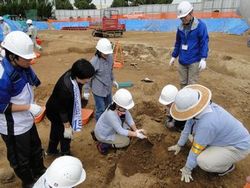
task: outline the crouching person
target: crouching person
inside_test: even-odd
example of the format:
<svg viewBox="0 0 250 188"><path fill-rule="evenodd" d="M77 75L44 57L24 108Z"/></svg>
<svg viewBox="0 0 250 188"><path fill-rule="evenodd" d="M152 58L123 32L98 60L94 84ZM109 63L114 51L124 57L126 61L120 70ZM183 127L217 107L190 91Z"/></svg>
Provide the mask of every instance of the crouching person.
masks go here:
<svg viewBox="0 0 250 188"><path fill-rule="evenodd" d="M70 156L63 156L54 160L51 165L50 165L46 171L35 184L33 188L71 188L76 186L80 184L85 181L86 177L86 173L82 166L81 162L78 158Z"/></svg>
<svg viewBox="0 0 250 188"><path fill-rule="evenodd" d="M181 132L184 128L185 122L187 121L180 121L173 119L173 118L170 114L170 108L173 103L178 92L178 90L174 85L168 84L162 89L161 94L159 98L159 102L166 107L166 120L164 125L166 128L173 129L179 132Z"/></svg>
<svg viewBox="0 0 250 188"><path fill-rule="evenodd" d="M94 132L96 137L98 141L97 147L101 154L107 154L110 147L117 148L122 148L128 146L130 143L130 137L137 137L141 139L146 138L144 129L137 129L132 117L128 110L134 107L134 102L131 93L125 89L120 89L113 95L113 102L105 111L98 120Z"/></svg>
<svg viewBox="0 0 250 188"><path fill-rule="evenodd" d="M220 106L210 101L212 95L209 89L201 85L195 84L197 85L189 85L178 92L174 103L171 107L170 112L173 118L182 121L187 120L183 131L177 144L168 148L169 151L175 151L175 154L178 154L182 146L184 146L188 139L189 134L194 134L194 140L185 165L181 170L182 174L181 180L187 183L193 180L191 173L194 168L198 165L204 171L216 173L220 176L225 175L235 169L235 163L245 158L250 152L250 136L248 130L242 125L243 124Z"/></svg>

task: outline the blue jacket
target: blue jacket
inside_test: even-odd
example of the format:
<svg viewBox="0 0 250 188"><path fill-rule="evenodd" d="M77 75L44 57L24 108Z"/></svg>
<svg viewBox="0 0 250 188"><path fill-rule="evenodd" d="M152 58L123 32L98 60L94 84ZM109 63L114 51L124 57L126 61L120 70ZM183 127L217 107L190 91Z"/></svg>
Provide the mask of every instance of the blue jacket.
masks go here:
<svg viewBox="0 0 250 188"><path fill-rule="evenodd" d="M209 38L206 26L201 20L194 18L194 20L192 24L190 29L184 29L183 25L179 26L177 31L176 38L175 47L171 57L173 57L177 58L179 55L179 63L183 65L188 65L193 63L198 62L203 58L207 58L208 54L208 46ZM182 50L183 45L187 45L187 50L183 49Z"/></svg>
<svg viewBox="0 0 250 188"><path fill-rule="evenodd" d="M24 68L13 66L5 57L0 64L0 126L0 133L6 135L12 134L17 135L23 134L27 131L33 126L34 118L30 112L26 111L12 112L11 109L11 105L14 104L21 105L26 104L30 104L34 102L34 97L33 93L32 86L39 86L40 82L36 75L31 68Z"/></svg>

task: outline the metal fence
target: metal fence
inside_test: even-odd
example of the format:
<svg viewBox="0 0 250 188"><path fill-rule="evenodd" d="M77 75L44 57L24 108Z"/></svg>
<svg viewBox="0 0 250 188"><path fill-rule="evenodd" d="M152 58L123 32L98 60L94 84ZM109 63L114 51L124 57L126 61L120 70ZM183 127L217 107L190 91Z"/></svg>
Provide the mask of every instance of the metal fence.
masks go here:
<svg viewBox="0 0 250 188"><path fill-rule="evenodd" d="M241 1L245 1L247 2L250 0L204 0L203 2L199 3L193 3L194 9L194 11L207 12L219 11L222 12L230 12L239 10L240 4L244 9L244 4L241 3ZM143 5L131 7L126 7L106 8L109 9L114 10L118 10L120 15L121 14L132 14L136 12L139 12L147 14L156 13L161 13L176 12L176 7L177 9L178 4L154 4L152 5ZM98 18L102 17L103 13L102 15L104 9L96 9L92 10L56 10L55 13L57 19L63 19L71 17L75 18L80 17L87 17Z"/></svg>
<svg viewBox="0 0 250 188"><path fill-rule="evenodd" d="M249 12L250 5L250 1L248 0L241 0L240 3L239 9L237 10L240 15L245 18L247 18L245 19L249 22L247 23L250 24L250 10Z"/></svg>

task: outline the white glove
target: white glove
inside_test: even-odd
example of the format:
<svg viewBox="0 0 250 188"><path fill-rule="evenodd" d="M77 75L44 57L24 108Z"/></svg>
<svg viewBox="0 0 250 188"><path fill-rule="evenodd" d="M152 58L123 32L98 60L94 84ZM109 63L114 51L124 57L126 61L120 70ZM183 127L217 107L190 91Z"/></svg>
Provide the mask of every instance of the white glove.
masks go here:
<svg viewBox="0 0 250 188"><path fill-rule="evenodd" d="M174 63L176 58L174 57L172 57L169 63L169 66L172 66Z"/></svg>
<svg viewBox="0 0 250 188"><path fill-rule="evenodd" d="M140 138L141 139L148 138L142 133L144 132L140 130L144 130L142 129L134 131L136 132L136 137Z"/></svg>
<svg viewBox="0 0 250 188"><path fill-rule="evenodd" d="M64 138L72 139L73 137L73 131L71 126L67 128L64 128Z"/></svg>
<svg viewBox="0 0 250 188"><path fill-rule="evenodd" d="M206 63L205 58L202 58L199 63L199 70L201 71L205 69L206 67Z"/></svg>
<svg viewBox="0 0 250 188"><path fill-rule="evenodd" d="M191 173L191 170L190 170L186 167L185 166L181 169L179 170L182 172L181 181L186 181L184 182L188 183L192 180L193 182L193 179L191 175L192 171Z"/></svg>
<svg viewBox="0 0 250 188"><path fill-rule="evenodd" d="M169 147L168 146L168 151L175 151L174 155L175 154L176 155L180 152L181 148L182 147L177 144Z"/></svg>
<svg viewBox="0 0 250 188"><path fill-rule="evenodd" d="M119 86L118 82L114 81L113 82L113 86L117 88L118 90Z"/></svg>
<svg viewBox="0 0 250 188"><path fill-rule="evenodd" d="M91 94L87 93L84 92L83 96L85 100L88 100L90 95Z"/></svg>
<svg viewBox="0 0 250 188"><path fill-rule="evenodd" d="M39 115L42 111L42 107L36 104L30 104L30 106L29 110L32 114L34 117Z"/></svg>

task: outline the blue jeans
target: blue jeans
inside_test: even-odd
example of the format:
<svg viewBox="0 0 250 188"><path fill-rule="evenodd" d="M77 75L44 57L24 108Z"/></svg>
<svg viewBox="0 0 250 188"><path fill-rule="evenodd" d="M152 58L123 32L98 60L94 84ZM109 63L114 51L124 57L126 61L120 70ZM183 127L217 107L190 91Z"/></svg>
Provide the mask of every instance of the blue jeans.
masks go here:
<svg viewBox="0 0 250 188"><path fill-rule="evenodd" d="M93 93L94 98L95 102L95 117L96 123L97 121L101 115L112 101L112 95L110 94L105 97L98 96Z"/></svg>

